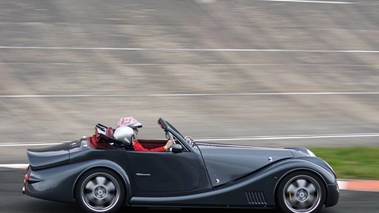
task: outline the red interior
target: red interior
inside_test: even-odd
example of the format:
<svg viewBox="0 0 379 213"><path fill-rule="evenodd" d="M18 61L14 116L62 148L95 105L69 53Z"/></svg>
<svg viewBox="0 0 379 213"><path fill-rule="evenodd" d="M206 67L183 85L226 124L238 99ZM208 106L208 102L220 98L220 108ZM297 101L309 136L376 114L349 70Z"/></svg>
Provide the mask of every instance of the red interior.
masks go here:
<svg viewBox="0 0 379 213"><path fill-rule="evenodd" d="M100 134L98 132L96 127L95 130L95 134L92 134L94 135L88 137L88 144L92 147L96 149L115 149L115 148L107 144L107 142L109 138L113 138L113 133L114 131L112 127L108 127L106 133L108 135ZM138 139L139 143L144 147L148 149L156 148L165 145L167 141L165 140L144 139L143 139Z"/></svg>

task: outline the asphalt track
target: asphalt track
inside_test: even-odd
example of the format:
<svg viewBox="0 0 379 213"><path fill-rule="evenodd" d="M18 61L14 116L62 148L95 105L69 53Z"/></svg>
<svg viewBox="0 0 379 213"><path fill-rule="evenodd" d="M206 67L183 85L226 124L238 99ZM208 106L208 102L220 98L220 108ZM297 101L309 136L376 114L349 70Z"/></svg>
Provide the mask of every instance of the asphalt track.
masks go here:
<svg viewBox="0 0 379 213"><path fill-rule="evenodd" d="M77 139L85 135L91 135L95 124L115 125L120 116L133 115L144 125L140 138L164 137L155 121L160 117L167 119L185 134L199 139L264 146L379 146L379 39L379 2L375 0L311 1L220 0L75 0L59 1L16 0L0 1L0 164L27 164L25 149L40 144L50 144ZM76 212L73 206L36 200L20 194L23 172L14 169L0 168L1 181L0 212ZM342 190L340 204L322 212L378 212L378 192Z"/></svg>

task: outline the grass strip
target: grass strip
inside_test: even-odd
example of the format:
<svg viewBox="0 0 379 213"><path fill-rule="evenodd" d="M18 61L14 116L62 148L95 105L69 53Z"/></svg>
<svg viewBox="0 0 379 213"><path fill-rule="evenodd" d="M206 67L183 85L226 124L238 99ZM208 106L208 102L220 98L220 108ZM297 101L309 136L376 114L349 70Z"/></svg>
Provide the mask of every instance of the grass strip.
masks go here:
<svg viewBox="0 0 379 213"><path fill-rule="evenodd" d="M379 147L360 147L355 147L332 148L318 147L310 147L309 149L313 152L319 157L327 161L332 167L335 171L339 179L358 179L379 180Z"/></svg>

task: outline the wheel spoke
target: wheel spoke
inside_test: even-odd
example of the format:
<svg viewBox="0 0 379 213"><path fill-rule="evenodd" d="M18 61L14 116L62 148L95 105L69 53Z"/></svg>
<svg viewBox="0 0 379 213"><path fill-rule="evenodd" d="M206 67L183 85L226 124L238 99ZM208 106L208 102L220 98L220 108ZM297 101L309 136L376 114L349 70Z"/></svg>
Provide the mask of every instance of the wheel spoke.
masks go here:
<svg viewBox="0 0 379 213"><path fill-rule="evenodd" d="M97 178L96 176L96 180L97 184L105 185L106 179L106 178L102 176L98 176Z"/></svg>
<svg viewBox="0 0 379 213"><path fill-rule="evenodd" d="M317 191L314 185L313 184L309 184L306 189L307 189L307 190L309 194L313 194L313 193L317 192Z"/></svg>
<svg viewBox="0 0 379 213"><path fill-rule="evenodd" d="M305 201L306 204L310 206L313 206L314 205L316 200L316 196L312 195L309 195L307 199Z"/></svg>
<svg viewBox="0 0 379 213"><path fill-rule="evenodd" d="M288 187L287 192L292 194L293 197L296 192L297 190L297 187L294 186L296 185L292 184Z"/></svg>
<svg viewBox="0 0 379 213"><path fill-rule="evenodd" d="M115 191L115 186L113 182L109 182L105 185L105 189L106 188L108 192L112 192Z"/></svg>
<svg viewBox="0 0 379 213"><path fill-rule="evenodd" d="M306 202L298 202L297 204L297 208L300 209L305 209L307 206Z"/></svg>
<svg viewBox="0 0 379 213"><path fill-rule="evenodd" d="M106 203L110 201L115 199L115 195L112 193L108 193L106 197L105 196L103 200L104 202L105 203Z"/></svg>
<svg viewBox="0 0 379 213"><path fill-rule="evenodd" d="M88 190L93 191L95 187L96 187L94 182L93 181L89 181L86 185L85 188Z"/></svg>
<svg viewBox="0 0 379 213"><path fill-rule="evenodd" d="M94 193L90 192L88 193L87 194L86 192L85 197L88 201L96 203L97 199L94 195Z"/></svg>
<svg viewBox="0 0 379 213"><path fill-rule="evenodd" d="M293 196L292 195L291 199L288 199L289 204L293 207L296 207L298 205L299 201Z"/></svg>
<svg viewBox="0 0 379 213"><path fill-rule="evenodd" d="M300 179L296 180L296 182L299 188L305 188L307 183L307 181L303 179Z"/></svg>
<svg viewBox="0 0 379 213"><path fill-rule="evenodd" d="M104 199L97 199L96 203L98 207L99 206L104 206L104 205L107 201Z"/></svg>

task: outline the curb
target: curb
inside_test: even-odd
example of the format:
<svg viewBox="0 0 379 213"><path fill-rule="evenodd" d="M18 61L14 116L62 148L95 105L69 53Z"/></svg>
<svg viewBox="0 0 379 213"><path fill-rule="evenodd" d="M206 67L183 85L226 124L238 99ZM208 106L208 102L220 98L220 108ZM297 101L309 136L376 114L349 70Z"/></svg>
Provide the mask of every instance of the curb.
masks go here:
<svg viewBox="0 0 379 213"><path fill-rule="evenodd" d="M348 180L339 180L338 182L340 191L341 190L360 191L366 191L379 192L379 181L375 180L360 180L350 179Z"/></svg>

